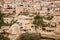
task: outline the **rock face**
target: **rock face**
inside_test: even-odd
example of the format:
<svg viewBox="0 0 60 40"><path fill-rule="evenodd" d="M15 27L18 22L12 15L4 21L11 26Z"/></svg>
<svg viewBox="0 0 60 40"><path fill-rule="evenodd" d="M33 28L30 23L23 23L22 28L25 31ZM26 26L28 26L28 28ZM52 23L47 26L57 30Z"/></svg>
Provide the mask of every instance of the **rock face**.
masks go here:
<svg viewBox="0 0 60 40"><path fill-rule="evenodd" d="M20 32L20 26L19 25L15 23L14 26L13 24L9 30L7 30L8 33L15 34L19 34Z"/></svg>
<svg viewBox="0 0 60 40"><path fill-rule="evenodd" d="M55 33L60 35L60 25L57 25L55 32Z"/></svg>
<svg viewBox="0 0 60 40"><path fill-rule="evenodd" d="M6 31L6 32L10 33L8 37L12 40L15 40L18 36L19 34L20 36L20 26L16 23L12 25L10 29Z"/></svg>

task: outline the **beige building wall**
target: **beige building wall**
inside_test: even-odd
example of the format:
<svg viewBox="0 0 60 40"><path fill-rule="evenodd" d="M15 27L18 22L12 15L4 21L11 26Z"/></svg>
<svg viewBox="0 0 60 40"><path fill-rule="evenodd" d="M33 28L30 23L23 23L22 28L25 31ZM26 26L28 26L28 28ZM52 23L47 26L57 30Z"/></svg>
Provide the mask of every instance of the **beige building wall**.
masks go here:
<svg viewBox="0 0 60 40"><path fill-rule="evenodd" d="M16 8L16 16L21 12L23 11L24 7L19 5L17 5Z"/></svg>
<svg viewBox="0 0 60 40"><path fill-rule="evenodd" d="M15 0L4 0L5 3L14 3Z"/></svg>

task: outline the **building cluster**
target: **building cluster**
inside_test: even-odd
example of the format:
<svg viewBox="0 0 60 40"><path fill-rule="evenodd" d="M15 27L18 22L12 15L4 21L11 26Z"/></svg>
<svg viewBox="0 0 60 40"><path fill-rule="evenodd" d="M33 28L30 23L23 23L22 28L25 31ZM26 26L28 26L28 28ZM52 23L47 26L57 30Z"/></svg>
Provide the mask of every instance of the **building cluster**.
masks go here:
<svg viewBox="0 0 60 40"><path fill-rule="evenodd" d="M12 34L17 34L17 35L21 33L28 32L26 31L31 32L36 32L34 28L34 25L32 24L34 16L36 15L34 14L38 14L42 16L47 16L45 15L49 14L53 16L55 17L51 20L49 20L51 21L45 20L43 21L49 22L53 25L55 26L42 28L37 29L37 31L43 33L41 34L45 33L48 34L52 33L50 34L55 33L60 34L60 30L59 32L60 28L60 0L0 0L0 11L4 14L6 14L6 17L4 17L4 22L9 23L9 24L12 23L14 24L10 25L7 31L8 32ZM29 13L27 14L24 13ZM22 13L23 13L23 14L22 15ZM13 23L14 22L16 23ZM45 31L45 29L46 29L46 30ZM44 31L43 32L43 30L44 30ZM10 34L10 36L11 36L11 35Z"/></svg>

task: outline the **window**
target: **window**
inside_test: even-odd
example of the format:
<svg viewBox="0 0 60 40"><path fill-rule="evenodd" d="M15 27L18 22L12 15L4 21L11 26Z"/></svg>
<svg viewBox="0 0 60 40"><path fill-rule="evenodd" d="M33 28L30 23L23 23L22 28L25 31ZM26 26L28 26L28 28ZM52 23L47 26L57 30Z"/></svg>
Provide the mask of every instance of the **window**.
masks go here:
<svg viewBox="0 0 60 40"><path fill-rule="evenodd" d="M23 27L20 27L20 29L23 29Z"/></svg>
<svg viewBox="0 0 60 40"><path fill-rule="evenodd" d="M44 31L47 29L43 28L41 29Z"/></svg>
<svg viewBox="0 0 60 40"><path fill-rule="evenodd" d="M25 29L24 29L23 31L29 31Z"/></svg>
<svg viewBox="0 0 60 40"><path fill-rule="evenodd" d="M51 25L51 27L56 27L56 25Z"/></svg>
<svg viewBox="0 0 60 40"><path fill-rule="evenodd" d="M12 9L12 6L7 5L7 9Z"/></svg>
<svg viewBox="0 0 60 40"><path fill-rule="evenodd" d="M47 11L50 11L50 8L48 8Z"/></svg>
<svg viewBox="0 0 60 40"><path fill-rule="evenodd" d="M30 26L33 28L35 26Z"/></svg>
<svg viewBox="0 0 60 40"><path fill-rule="evenodd" d="M22 4L19 6L24 6Z"/></svg>
<svg viewBox="0 0 60 40"><path fill-rule="evenodd" d="M60 24L60 23L59 22L59 24Z"/></svg>
<svg viewBox="0 0 60 40"><path fill-rule="evenodd" d="M47 30L47 32L53 32L55 30Z"/></svg>
<svg viewBox="0 0 60 40"><path fill-rule="evenodd" d="M19 22L16 23L19 24Z"/></svg>
<svg viewBox="0 0 60 40"><path fill-rule="evenodd" d="M29 29L30 31L32 30L30 29Z"/></svg>

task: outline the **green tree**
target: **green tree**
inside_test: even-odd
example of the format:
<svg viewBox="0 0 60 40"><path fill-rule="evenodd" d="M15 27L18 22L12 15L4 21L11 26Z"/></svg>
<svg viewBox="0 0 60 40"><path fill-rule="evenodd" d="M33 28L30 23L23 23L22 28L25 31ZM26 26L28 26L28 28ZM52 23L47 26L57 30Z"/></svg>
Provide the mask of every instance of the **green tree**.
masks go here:
<svg viewBox="0 0 60 40"><path fill-rule="evenodd" d="M17 39L18 40L40 40L41 39L41 35L34 33L24 33L20 35Z"/></svg>
<svg viewBox="0 0 60 40"><path fill-rule="evenodd" d="M53 18L53 16L49 15L47 15L49 16L45 18L48 20L52 20Z"/></svg>
<svg viewBox="0 0 60 40"><path fill-rule="evenodd" d="M43 16L38 15L37 14L34 18L33 24L35 25L35 30L40 27L46 27L51 25L49 24L48 24L42 20L44 19Z"/></svg>
<svg viewBox="0 0 60 40"><path fill-rule="evenodd" d="M44 18L46 19L49 20L52 20L54 16L50 15L50 14L49 12L46 16L48 16Z"/></svg>
<svg viewBox="0 0 60 40"><path fill-rule="evenodd" d="M39 26L42 27L44 27L48 25L43 21L43 17L39 15L36 15L34 18L33 24L35 25L35 29L39 28Z"/></svg>
<svg viewBox="0 0 60 40"><path fill-rule="evenodd" d="M0 40L10 40L10 38L6 37L5 37L2 35L0 35Z"/></svg>
<svg viewBox="0 0 60 40"><path fill-rule="evenodd" d="M7 25L4 21L3 19L4 15L4 14L0 12L0 28L2 26L6 26Z"/></svg>
<svg viewBox="0 0 60 40"><path fill-rule="evenodd" d="M35 25L35 29L38 28L39 25L40 27L43 21L43 18L41 16L37 15L34 17L33 25L34 24Z"/></svg>

